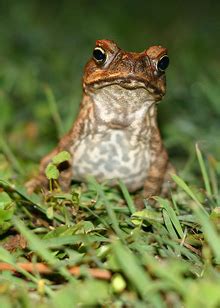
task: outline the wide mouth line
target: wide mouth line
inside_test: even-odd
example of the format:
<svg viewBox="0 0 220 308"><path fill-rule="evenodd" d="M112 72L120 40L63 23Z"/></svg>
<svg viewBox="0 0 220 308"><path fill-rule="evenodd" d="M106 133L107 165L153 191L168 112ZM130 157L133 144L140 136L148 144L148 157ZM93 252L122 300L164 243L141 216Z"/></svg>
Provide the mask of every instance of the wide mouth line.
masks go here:
<svg viewBox="0 0 220 308"><path fill-rule="evenodd" d="M109 77L104 79L102 78L96 80L91 82L87 83L88 86L96 85L101 83L106 84L110 83L113 84L127 83L128 84L132 82L138 83L142 83L146 86L150 83L142 78L140 78L129 76L127 77L119 77L121 78L113 77Z"/></svg>
<svg viewBox="0 0 220 308"><path fill-rule="evenodd" d="M148 92L149 92L146 86L147 85L141 84L143 85L139 84L136 84L136 85L124 82L113 82L109 83L105 82L107 83L98 84L94 83L93 86L97 89L101 89L107 87L114 86L114 85L130 90L140 89L140 88L144 89Z"/></svg>
<svg viewBox="0 0 220 308"><path fill-rule="evenodd" d="M86 83L87 88L88 87L94 87L94 89L99 89L114 85L117 85L123 88L130 90L140 89L141 88L146 90L146 91L152 95L159 95L161 98L164 94L160 91L148 81L141 78L135 78L130 76L128 77L120 78L116 79L115 77L110 77L106 79L99 79L92 82Z"/></svg>

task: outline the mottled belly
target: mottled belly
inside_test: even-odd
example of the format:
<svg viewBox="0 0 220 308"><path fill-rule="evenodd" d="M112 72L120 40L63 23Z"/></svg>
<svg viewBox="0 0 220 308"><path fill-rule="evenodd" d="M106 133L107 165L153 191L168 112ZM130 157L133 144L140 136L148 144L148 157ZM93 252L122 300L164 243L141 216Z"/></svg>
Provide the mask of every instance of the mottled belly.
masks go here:
<svg viewBox="0 0 220 308"><path fill-rule="evenodd" d="M138 141L133 138L128 134L122 131L117 130L113 130L105 134L88 135L72 148L73 154L73 179L79 181L83 181L90 175L94 176L99 181L109 180L109 185L115 185L118 179L122 179L130 191L134 191L142 187L147 176L150 163L149 147L146 143Z"/></svg>

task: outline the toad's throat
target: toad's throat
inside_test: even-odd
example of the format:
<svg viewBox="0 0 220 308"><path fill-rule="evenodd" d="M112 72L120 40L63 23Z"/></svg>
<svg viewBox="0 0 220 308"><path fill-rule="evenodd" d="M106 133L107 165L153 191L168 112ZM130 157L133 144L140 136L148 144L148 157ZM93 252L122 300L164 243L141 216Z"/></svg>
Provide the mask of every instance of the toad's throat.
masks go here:
<svg viewBox="0 0 220 308"><path fill-rule="evenodd" d="M110 128L126 127L130 125L135 122L137 124L142 123L149 109L155 101L155 99L145 88L129 89L129 90L124 88L119 85L114 84L95 90L92 94L92 99L94 103L94 114L97 121L109 125Z"/></svg>

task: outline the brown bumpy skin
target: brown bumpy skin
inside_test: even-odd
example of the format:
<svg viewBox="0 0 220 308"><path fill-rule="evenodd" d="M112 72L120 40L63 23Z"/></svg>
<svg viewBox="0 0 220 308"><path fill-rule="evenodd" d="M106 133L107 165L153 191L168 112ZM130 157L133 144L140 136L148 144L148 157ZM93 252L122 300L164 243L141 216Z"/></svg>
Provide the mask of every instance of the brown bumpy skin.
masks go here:
<svg viewBox="0 0 220 308"><path fill-rule="evenodd" d="M118 179L123 180L130 192L142 191L135 200L138 205L143 204L143 198L148 198L161 193L166 194L169 189L170 174L176 172L168 160L167 153L163 145L157 123L157 104L165 94L166 85L164 72L168 64L167 50L160 46L153 46L139 53L127 52L119 48L113 41L105 40L97 40L93 55L85 67L83 79L83 97L80 107L80 111L76 120L68 134L63 137L56 148L41 161L38 175L26 184L29 194L39 188L48 187L48 182L45 175L45 168L55 154L66 149L71 155L71 159L60 170L59 184L63 190L68 190L72 180L84 181L88 175L93 175L98 181L109 180L109 185L116 185Z"/></svg>

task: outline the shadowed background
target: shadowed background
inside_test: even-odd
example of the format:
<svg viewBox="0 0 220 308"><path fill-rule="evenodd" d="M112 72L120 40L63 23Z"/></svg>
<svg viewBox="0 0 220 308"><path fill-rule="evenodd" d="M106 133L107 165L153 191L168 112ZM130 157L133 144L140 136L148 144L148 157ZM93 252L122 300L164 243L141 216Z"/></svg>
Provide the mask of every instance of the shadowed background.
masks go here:
<svg viewBox="0 0 220 308"><path fill-rule="evenodd" d="M195 142L199 141L205 150L218 157L220 153L219 139L220 131L220 80L219 76L220 66L219 56L220 6L219 1L141 1L52 1L10 1L10 5L5 1L1 1L0 6L0 125L1 135L22 163L32 160L36 162L57 143L59 133L66 132L70 127L76 115L81 97L81 80L84 65L91 55L96 39L114 39L120 47L129 51L141 51L152 45L160 44L168 48L171 63L167 71L167 94L159 106L159 120L165 142L175 164L184 169L193 166L194 148ZM53 94L62 120L62 125L55 124L51 94Z"/></svg>

